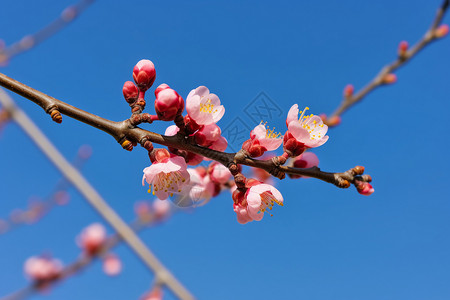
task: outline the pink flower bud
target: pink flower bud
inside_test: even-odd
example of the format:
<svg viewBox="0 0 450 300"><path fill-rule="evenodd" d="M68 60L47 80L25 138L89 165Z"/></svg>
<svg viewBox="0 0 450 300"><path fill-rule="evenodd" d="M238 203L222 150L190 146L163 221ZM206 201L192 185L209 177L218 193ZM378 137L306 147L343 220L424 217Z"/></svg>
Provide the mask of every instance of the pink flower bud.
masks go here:
<svg viewBox="0 0 450 300"><path fill-rule="evenodd" d="M156 200L153 201L152 206L155 213L155 217L158 219L162 219L166 218L169 214L171 209L171 205L168 201L156 199Z"/></svg>
<svg viewBox="0 0 450 300"><path fill-rule="evenodd" d="M354 92L354 86L350 84L349 84L345 86L343 94L345 98L348 98L352 96Z"/></svg>
<svg viewBox="0 0 450 300"><path fill-rule="evenodd" d="M156 73L154 65L150 60L143 59L138 62L135 66L133 70L133 78L140 90L144 92L150 88L155 80L156 76Z"/></svg>
<svg viewBox="0 0 450 300"><path fill-rule="evenodd" d="M400 57L404 57L406 55L409 45L407 41L401 41L399 44L398 50L398 54Z"/></svg>
<svg viewBox="0 0 450 300"><path fill-rule="evenodd" d="M437 38L441 38L447 35L449 31L449 26L446 24L442 24L444 25L440 25L435 31L435 35Z"/></svg>
<svg viewBox="0 0 450 300"><path fill-rule="evenodd" d="M174 90L169 88L165 88L156 93L155 106L155 110L160 120L167 121L173 121L178 114L181 114L184 108L184 101L180 95Z"/></svg>
<svg viewBox="0 0 450 300"><path fill-rule="evenodd" d="M128 104L129 103L134 103L138 98L139 91L135 84L134 83L130 81L126 81L124 84L123 89L123 93L124 97Z"/></svg>
<svg viewBox="0 0 450 300"><path fill-rule="evenodd" d="M106 240L106 231L103 225L99 223L94 223L84 229L78 237L77 241L79 245L88 255L92 255L97 253L101 248L104 244Z"/></svg>
<svg viewBox="0 0 450 300"><path fill-rule="evenodd" d="M367 196L371 195L374 191L374 189L370 183L366 182L361 182L357 184L357 189L358 193L362 194L363 195Z"/></svg>
<svg viewBox="0 0 450 300"><path fill-rule="evenodd" d="M193 133L199 129L200 129L201 126L196 123L189 115L186 115L184 118L186 129L188 134L189 134Z"/></svg>
<svg viewBox="0 0 450 300"><path fill-rule="evenodd" d="M119 274L121 272L122 268L122 263L120 259L115 254L109 253L105 257L104 256L102 270L103 268L104 273L110 276L115 276Z"/></svg>
<svg viewBox="0 0 450 300"><path fill-rule="evenodd" d="M383 83L386 84L392 84L396 82L397 80L397 76L395 74L391 73L387 74L386 74L382 80Z"/></svg>
<svg viewBox="0 0 450 300"><path fill-rule="evenodd" d="M219 139L221 135L221 131L220 127L213 123L211 124L205 125L199 130L194 135L196 143L202 146L208 146Z"/></svg>

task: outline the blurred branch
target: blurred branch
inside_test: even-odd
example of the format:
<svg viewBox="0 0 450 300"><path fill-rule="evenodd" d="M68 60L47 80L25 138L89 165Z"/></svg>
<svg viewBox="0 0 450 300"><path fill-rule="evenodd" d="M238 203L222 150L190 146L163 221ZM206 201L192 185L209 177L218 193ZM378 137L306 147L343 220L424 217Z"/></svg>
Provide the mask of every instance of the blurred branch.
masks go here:
<svg viewBox="0 0 450 300"><path fill-rule="evenodd" d="M415 56L427 45L441 37L439 30L442 30L445 36L445 30L449 31L445 24L441 29L438 28L449 6L449 0L445 0L438 10L435 18L433 21L431 26L421 40L420 40L408 50L407 48L407 44L405 44L406 48L399 52L397 60L383 67L373 80L353 95L353 93L346 94L339 107L335 110L333 114L326 119L329 126L337 125L339 121L334 121L352 106L363 99L368 94L376 88L389 83L388 76L405 64Z"/></svg>
<svg viewBox="0 0 450 300"><path fill-rule="evenodd" d="M70 23L85 10L88 6L94 2L94 0L82 0L74 5L70 6L63 10L59 17L45 27L40 30L34 34L25 36L19 41L12 44L2 49L0 46L0 66L5 64L12 58L17 55L21 53L29 50L50 37L55 34L66 26Z"/></svg>
<svg viewBox="0 0 450 300"><path fill-rule="evenodd" d="M103 247L97 252L91 255L82 254L79 258L64 267L59 276L53 278L49 280L34 282L23 288L0 299L1 300L19 300L24 299L42 288L47 288L62 281L75 274L87 268L94 260L102 257L124 240L120 235L116 233L110 236L105 242ZM139 218L130 224L130 227L133 231L138 232L149 226L152 225L161 220L160 219L155 212L148 214L145 219ZM158 277L155 283L161 284Z"/></svg>
<svg viewBox="0 0 450 300"><path fill-rule="evenodd" d="M0 219L0 235L4 234L24 224L31 224L37 221L49 212L55 205L63 205L67 203L69 198L67 191L71 186L69 181L63 176L57 183L50 194L42 200L37 200L29 203L29 206L27 210L23 210L17 209L12 211L8 219ZM81 146L73 162L72 165L79 170L90 156L90 148L87 146Z"/></svg>
<svg viewBox="0 0 450 300"><path fill-rule="evenodd" d="M158 280L167 286L175 295L181 299L194 299L190 293L170 272L145 245L135 233L119 216L107 203L82 175L78 170L71 165L23 111L16 106L11 98L0 88L0 101L4 107L10 112L12 119L20 125L25 132L36 144L48 158L52 162L83 196L91 205L109 224L124 240L128 245L139 257L149 269L153 271Z"/></svg>

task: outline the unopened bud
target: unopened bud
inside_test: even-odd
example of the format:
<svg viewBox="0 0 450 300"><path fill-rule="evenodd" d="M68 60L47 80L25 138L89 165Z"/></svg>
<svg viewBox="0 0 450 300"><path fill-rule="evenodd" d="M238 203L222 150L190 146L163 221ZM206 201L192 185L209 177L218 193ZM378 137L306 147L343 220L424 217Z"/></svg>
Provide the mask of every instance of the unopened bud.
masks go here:
<svg viewBox="0 0 450 300"><path fill-rule="evenodd" d="M444 25L441 25L436 29L434 33L436 38L441 38L447 35L449 31L449 26L446 24L442 24Z"/></svg>
<svg viewBox="0 0 450 300"><path fill-rule="evenodd" d="M134 103L138 98L139 91L135 84L134 83L130 81L126 81L123 86L123 89L122 89L124 97L128 104L129 103Z"/></svg>
<svg viewBox="0 0 450 300"><path fill-rule="evenodd" d="M397 76L395 74L391 73L387 74L386 74L382 80L382 83L387 84L392 84L396 82L397 80Z"/></svg>
<svg viewBox="0 0 450 300"><path fill-rule="evenodd" d="M144 92L150 88L155 80L156 76L156 73L154 65L150 60L143 59L138 62L135 66L133 70L133 78L140 90Z"/></svg>
<svg viewBox="0 0 450 300"><path fill-rule="evenodd" d="M155 110L160 120L167 121L173 121L178 114L181 114L184 108L184 101L182 97L174 90L169 88L164 88L166 89L161 90L156 94L155 105Z"/></svg>
<svg viewBox="0 0 450 300"><path fill-rule="evenodd" d="M405 57L406 54L408 50L409 45L407 41L401 41L399 44L398 49L398 53L399 57Z"/></svg>
<svg viewBox="0 0 450 300"><path fill-rule="evenodd" d="M367 196L371 195L374 191L374 189L370 183L366 182L359 182L356 184L357 192L361 194Z"/></svg>
<svg viewBox="0 0 450 300"><path fill-rule="evenodd" d="M346 85L344 89L343 94L345 98L348 98L352 96L354 92L354 86L351 84L347 84L349 85Z"/></svg>

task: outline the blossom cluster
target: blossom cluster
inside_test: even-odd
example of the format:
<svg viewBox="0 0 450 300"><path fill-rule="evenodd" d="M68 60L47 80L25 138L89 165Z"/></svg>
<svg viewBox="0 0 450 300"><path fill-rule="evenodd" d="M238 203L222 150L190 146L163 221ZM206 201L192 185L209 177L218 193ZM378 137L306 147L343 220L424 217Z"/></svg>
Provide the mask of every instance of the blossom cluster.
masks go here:
<svg viewBox="0 0 450 300"><path fill-rule="evenodd" d="M189 167L211 160L198 154L174 148L158 149L148 146L150 160L152 164L143 171L142 185L148 184L150 193L162 200L170 199L179 206L202 205L225 189L231 189L234 208L239 224L255 220L261 220L265 212L272 210L274 204L283 205L283 196L272 184L254 179L247 179L241 172L241 166L234 164L233 171L229 165L225 166L215 161L210 162L209 166ZM218 96L204 86L200 86L190 91L185 100L167 84L161 84L155 90L154 104L156 116L147 117L148 120L174 121L175 125L169 126L165 132L166 136L181 136L190 143L206 148L222 152L227 149L227 140L222 135L221 129L217 124L226 112ZM310 168L318 165L318 156L307 150L321 146L328 141L327 126L319 116L307 113L308 107L300 111L296 103L290 109L286 118L287 131L283 134L279 133L262 123L256 125L250 133L250 138L243 143L240 153L249 158L261 157L268 151L275 151L283 144L283 154L275 159L282 165L290 158L290 166L298 168ZM154 83L156 76L154 64L148 60L142 60L133 68L133 76L135 84L129 81L125 83L123 90L124 97L131 107L133 114L140 114L145 106L144 94ZM363 194L367 195L373 192L371 185L365 182L358 190ZM289 175L294 179L302 176Z"/></svg>

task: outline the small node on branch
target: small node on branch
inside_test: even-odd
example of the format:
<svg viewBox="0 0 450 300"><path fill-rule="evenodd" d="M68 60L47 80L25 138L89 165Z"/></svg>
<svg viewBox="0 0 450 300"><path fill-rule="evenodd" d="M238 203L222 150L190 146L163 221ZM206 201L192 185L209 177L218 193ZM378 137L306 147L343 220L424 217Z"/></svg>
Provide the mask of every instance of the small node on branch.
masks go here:
<svg viewBox="0 0 450 300"><path fill-rule="evenodd" d="M53 121L59 124L62 123L62 116L58 110L57 108L53 108L51 109L50 109L49 113Z"/></svg>
<svg viewBox="0 0 450 300"><path fill-rule="evenodd" d="M133 143L128 140L124 140L121 144L121 145L123 148L124 149L128 151L132 151L133 149Z"/></svg>
<svg viewBox="0 0 450 300"><path fill-rule="evenodd" d="M149 139L148 137L143 137L145 138L142 138L140 142L141 146L149 152L149 153L153 151L154 148L152 143Z"/></svg>
<svg viewBox="0 0 450 300"><path fill-rule="evenodd" d="M354 86L351 84L349 84L345 86L343 93L344 98L349 98L353 96L354 92Z"/></svg>
<svg viewBox="0 0 450 300"><path fill-rule="evenodd" d="M434 32L434 37L437 38L442 38L446 36L449 32L449 26L447 24L443 24L436 28Z"/></svg>

